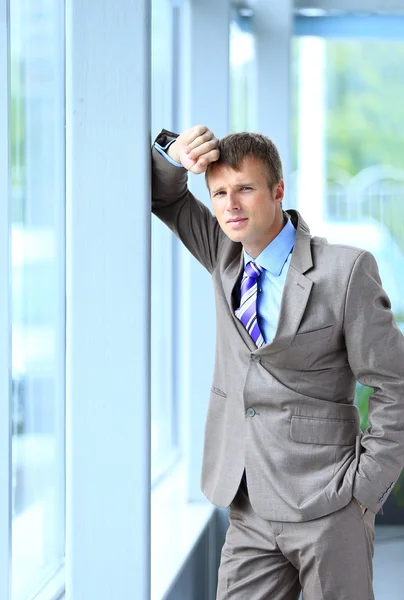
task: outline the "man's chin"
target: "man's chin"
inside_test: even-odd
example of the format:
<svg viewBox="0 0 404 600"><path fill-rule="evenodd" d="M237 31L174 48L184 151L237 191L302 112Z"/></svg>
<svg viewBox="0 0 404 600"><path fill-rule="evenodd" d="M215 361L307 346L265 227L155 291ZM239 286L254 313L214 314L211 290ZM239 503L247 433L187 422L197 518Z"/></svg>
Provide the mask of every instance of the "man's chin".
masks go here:
<svg viewBox="0 0 404 600"><path fill-rule="evenodd" d="M242 243L242 242L246 235L244 231L238 231L231 228L227 226L223 227L222 228L222 229L227 236L228 237L234 242L238 242Z"/></svg>
<svg viewBox="0 0 404 600"><path fill-rule="evenodd" d="M245 236L240 232L229 231L225 231L226 235L232 240L230 241L242 243Z"/></svg>

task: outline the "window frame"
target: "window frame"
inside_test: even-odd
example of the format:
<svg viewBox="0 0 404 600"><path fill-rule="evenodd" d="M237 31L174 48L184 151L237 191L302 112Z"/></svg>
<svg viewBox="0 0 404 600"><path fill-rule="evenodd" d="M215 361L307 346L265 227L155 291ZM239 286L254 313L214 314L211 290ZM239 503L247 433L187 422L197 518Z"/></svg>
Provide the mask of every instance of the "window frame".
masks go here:
<svg viewBox="0 0 404 600"><path fill-rule="evenodd" d="M403 9L401 0L294 0L294 7L296 12L323 13L328 11L341 12L343 11L350 12L354 11L363 13L376 12L380 11L384 13L400 13Z"/></svg>
<svg viewBox="0 0 404 600"><path fill-rule="evenodd" d="M366 15L353 13L331 16L309 16L297 15L294 19L294 28L293 37L314 36L327 39L332 38L340 38L347 39L351 38L360 39L369 39L404 40L404 15L388 15L374 14Z"/></svg>
<svg viewBox="0 0 404 600"><path fill-rule="evenodd" d="M157 463L153 459L153 445L152 449L152 469L151 482L153 490L167 476L181 459L182 451L179 435L178 393L176 363L176 346L178 342L176 334L176 320L177 310L175 246L176 240L167 227L152 215L151 284L152 311L151 316L151 333L156 335L156 320L160 319L155 310L165 297L168 301L169 323L165 323L164 316L161 327L166 334L168 329L169 340L163 339L163 348L157 347L152 334L151 355L151 389L152 427L156 400L155 395L160 387L168 386L167 395L169 404L168 413L171 419L166 423L171 443L166 452L164 458ZM178 41L175 36L175 29L178 9L171 0L151 0L152 22L152 108L151 112L152 142L161 129L175 130L175 75L179 71L174 68L174 64L178 63ZM156 38L160 42L168 36L168 43L164 43L164 65L168 67L162 82L153 69L153 60L154 42ZM166 374L168 380L160 382L155 386L154 368L159 376L160 351L168 362ZM165 16L163 36L159 36L159 32L153 20L154 15ZM163 428L159 420L159 430ZM163 98L161 92L161 86L163 86ZM166 5L161 7L161 2Z"/></svg>

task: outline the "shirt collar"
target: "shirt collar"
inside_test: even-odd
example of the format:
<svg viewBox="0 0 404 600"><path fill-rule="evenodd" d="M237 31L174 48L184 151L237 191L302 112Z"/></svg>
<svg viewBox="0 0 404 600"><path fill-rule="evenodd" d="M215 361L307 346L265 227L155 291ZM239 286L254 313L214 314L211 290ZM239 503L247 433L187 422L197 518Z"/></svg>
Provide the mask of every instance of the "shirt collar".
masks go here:
<svg viewBox="0 0 404 600"><path fill-rule="evenodd" d="M244 265L251 261L254 262L275 276L279 276L286 261L295 244L296 230L288 217L287 222L281 231L259 255L255 260L243 249L244 259Z"/></svg>

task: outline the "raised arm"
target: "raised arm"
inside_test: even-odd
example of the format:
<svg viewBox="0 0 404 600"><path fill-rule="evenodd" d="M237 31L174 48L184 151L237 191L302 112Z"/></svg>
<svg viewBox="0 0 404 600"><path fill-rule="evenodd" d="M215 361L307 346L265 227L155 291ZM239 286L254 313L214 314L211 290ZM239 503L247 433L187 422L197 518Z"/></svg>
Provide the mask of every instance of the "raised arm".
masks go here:
<svg viewBox="0 0 404 600"><path fill-rule="evenodd" d="M211 273L216 266L219 246L224 235L219 226L216 219L205 205L196 199L189 190L187 185L188 171L198 174L205 172L208 165L219 158L218 141L210 130L202 125L184 131L179 137L174 133L164 130L158 136L152 151L152 211L159 218L171 229L204 267Z"/></svg>

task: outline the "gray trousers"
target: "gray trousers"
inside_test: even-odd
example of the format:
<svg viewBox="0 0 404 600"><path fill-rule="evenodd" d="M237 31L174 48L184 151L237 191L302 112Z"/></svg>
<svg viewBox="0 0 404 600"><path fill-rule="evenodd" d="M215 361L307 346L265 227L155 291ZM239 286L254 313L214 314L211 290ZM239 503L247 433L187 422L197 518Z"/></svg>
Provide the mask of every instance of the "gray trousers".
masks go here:
<svg viewBox="0 0 404 600"><path fill-rule="evenodd" d="M304 600L374 600L372 581L373 572L372 567L374 532L374 515L368 511L363 516L360 506L354 499L343 509L316 520L298 523L291 523L268 521L257 516L250 504L246 487L242 484L230 508L229 517L229 527L222 551L217 596L217 600L297 600L302 589Z"/></svg>

